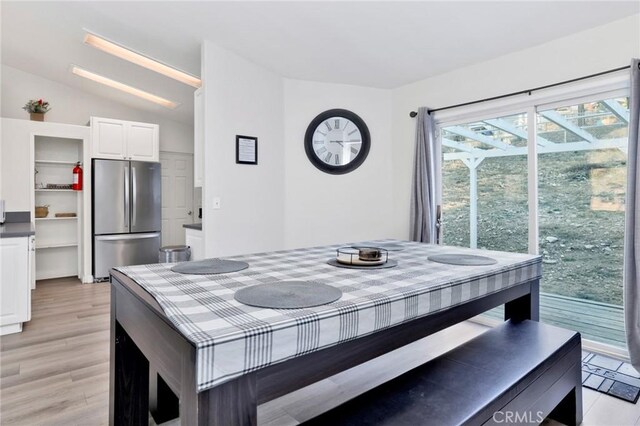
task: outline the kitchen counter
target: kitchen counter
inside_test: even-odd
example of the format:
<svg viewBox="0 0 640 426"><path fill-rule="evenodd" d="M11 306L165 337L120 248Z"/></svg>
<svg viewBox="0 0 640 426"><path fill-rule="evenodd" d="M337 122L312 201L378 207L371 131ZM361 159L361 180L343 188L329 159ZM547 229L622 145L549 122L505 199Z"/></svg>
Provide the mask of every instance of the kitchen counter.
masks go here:
<svg viewBox="0 0 640 426"><path fill-rule="evenodd" d="M191 224L184 224L183 226L185 229L185 244L191 248L191 260L200 260L204 259L205 254L204 245L204 241L202 229L202 223L195 223Z"/></svg>
<svg viewBox="0 0 640 426"><path fill-rule="evenodd" d="M183 224L183 227L187 229L192 229L201 231L202 229L202 223L194 223L190 224Z"/></svg>
<svg viewBox="0 0 640 426"><path fill-rule="evenodd" d="M35 235L35 229L34 225L30 222L8 222L0 226L0 238L9 238L26 237L30 236Z"/></svg>

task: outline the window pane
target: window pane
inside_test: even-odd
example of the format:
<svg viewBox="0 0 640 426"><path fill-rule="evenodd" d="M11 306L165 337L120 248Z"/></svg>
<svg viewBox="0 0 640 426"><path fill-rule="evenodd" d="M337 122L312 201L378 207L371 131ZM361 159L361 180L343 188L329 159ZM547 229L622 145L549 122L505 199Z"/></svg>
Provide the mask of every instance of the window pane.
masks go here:
<svg viewBox="0 0 640 426"><path fill-rule="evenodd" d="M443 225L442 232L444 244L456 246L469 247L469 168L460 160L443 161L443 198L442 217Z"/></svg>
<svg viewBox="0 0 640 426"><path fill-rule="evenodd" d="M572 329L580 330L586 338L624 346L622 315L622 288L624 221L624 202L626 183L626 153L628 129L628 107L626 97L579 104L538 112L539 186L539 219L540 251L543 256L543 278L540 291L547 293L542 300L542 319Z"/></svg>
<svg viewBox="0 0 640 426"><path fill-rule="evenodd" d="M441 131L443 150L443 241L447 245L466 246L507 251L527 252L528 231L527 174L527 122L526 113L502 117L494 117L461 125L444 127Z"/></svg>

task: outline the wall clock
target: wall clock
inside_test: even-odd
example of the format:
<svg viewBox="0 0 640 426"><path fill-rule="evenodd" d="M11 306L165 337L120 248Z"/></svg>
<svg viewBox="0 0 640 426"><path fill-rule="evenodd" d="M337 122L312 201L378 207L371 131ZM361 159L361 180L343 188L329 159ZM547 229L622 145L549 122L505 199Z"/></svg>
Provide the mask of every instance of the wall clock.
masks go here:
<svg viewBox="0 0 640 426"><path fill-rule="evenodd" d="M307 129L304 142L307 156L315 167L327 173L334 174L344 174L352 171L359 167L365 160L369 152L370 146L370 134L368 128L363 120L353 112L343 109L331 109L320 114L312 120Z"/></svg>

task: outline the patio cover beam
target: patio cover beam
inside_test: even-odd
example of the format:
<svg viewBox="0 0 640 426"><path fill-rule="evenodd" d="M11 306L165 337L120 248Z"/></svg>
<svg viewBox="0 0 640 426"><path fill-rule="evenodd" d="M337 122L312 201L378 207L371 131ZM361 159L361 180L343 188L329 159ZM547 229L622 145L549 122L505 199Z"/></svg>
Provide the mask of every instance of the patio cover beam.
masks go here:
<svg viewBox="0 0 640 426"><path fill-rule="evenodd" d="M478 232L478 175L477 170L484 158L474 158L472 157L461 161L468 167L469 171L470 184L469 187L470 194L469 195L469 201L470 239L470 248L477 248Z"/></svg>
<svg viewBox="0 0 640 426"><path fill-rule="evenodd" d="M538 154L565 152L578 151L587 151L605 149L615 149L626 150L628 146L628 142L626 138L616 138L618 139L598 140L594 143L583 142L561 143L554 143L548 146L538 148ZM514 147L506 151L494 150L480 150L480 153L476 152L471 155L465 152L445 153L443 156L444 161L459 160L463 161L469 158L490 158L511 156L528 155L527 147Z"/></svg>
<svg viewBox="0 0 640 426"><path fill-rule="evenodd" d="M482 150L470 147L456 141L446 138L442 138L442 145L445 146L465 152L470 153L475 155L477 152L480 156L483 150Z"/></svg>
<svg viewBox="0 0 640 426"><path fill-rule="evenodd" d="M629 111L622 107L617 101L613 100L604 100L600 102L612 113L619 119L626 124L628 124L630 119L629 115Z"/></svg>
<svg viewBox="0 0 640 426"><path fill-rule="evenodd" d="M528 136L526 132L520 129L508 122L502 119L489 119L482 122L502 130L515 136L528 141ZM536 141L538 145L542 146L546 146L553 143L541 137L538 137Z"/></svg>
<svg viewBox="0 0 640 426"><path fill-rule="evenodd" d="M460 126L451 126L443 129L449 132L465 137L502 150L506 150L511 148L511 145L506 144L501 141L475 132Z"/></svg>
<svg viewBox="0 0 640 426"><path fill-rule="evenodd" d="M560 114L552 110L547 111L543 111L538 113L542 116L573 134L586 141L592 143L596 142L597 140L594 136L567 120Z"/></svg>

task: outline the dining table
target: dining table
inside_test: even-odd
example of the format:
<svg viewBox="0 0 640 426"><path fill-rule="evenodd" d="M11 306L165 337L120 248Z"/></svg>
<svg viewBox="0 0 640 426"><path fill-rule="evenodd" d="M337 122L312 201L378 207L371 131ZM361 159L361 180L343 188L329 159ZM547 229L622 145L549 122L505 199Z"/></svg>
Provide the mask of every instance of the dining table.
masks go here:
<svg viewBox="0 0 640 426"><path fill-rule="evenodd" d="M111 270L110 425L148 424L150 411L165 421L178 416L182 425L256 425L259 405L363 363L504 304L504 318L514 320L539 320L539 284L542 273L541 257L537 255L456 247L397 240L377 240L223 257L227 260L246 262L248 267L233 273L193 274L173 271L175 264L164 263L119 267ZM291 309L257 307L238 302L234 296L240 290L256 285L286 283L291 281L325 284L340 290L341 298L323 305ZM340 247L381 247L392 263L384 267L345 268L332 264ZM485 264L451 264L433 260L441 255L490 259Z"/></svg>

